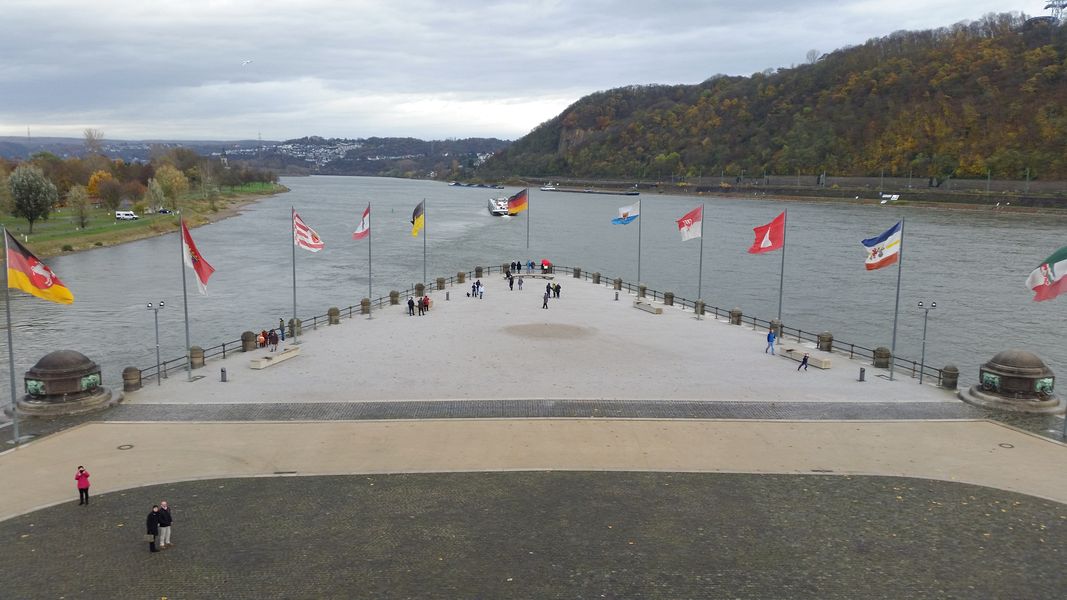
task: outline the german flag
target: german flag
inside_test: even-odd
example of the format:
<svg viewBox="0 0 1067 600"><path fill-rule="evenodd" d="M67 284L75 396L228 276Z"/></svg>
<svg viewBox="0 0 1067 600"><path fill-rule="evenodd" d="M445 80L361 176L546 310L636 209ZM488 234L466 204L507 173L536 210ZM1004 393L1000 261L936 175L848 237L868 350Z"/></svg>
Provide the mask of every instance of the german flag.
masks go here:
<svg viewBox="0 0 1067 600"><path fill-rule="evenodd" d="M528 190L525 189L508 198L508 207L509 215L515 215L528 209Z"/></svg>
<svg viewBox="0 0 1067 600"><path fill-rule="evenodd" d="M72 293L51 270L48 266L41 262L9 233L5 229L5 243L6 251L8 288L19 289L27 293L52 302L63 304L71 304L74 300Z"/></svg>
<svg viewBox="0 0 1067 600"><path fill-rule="evenodd" d="M425 224L425 200L419 203L414 210L411 221L412 225L412 235L417 238L419 231L423 229Z"/></svg>

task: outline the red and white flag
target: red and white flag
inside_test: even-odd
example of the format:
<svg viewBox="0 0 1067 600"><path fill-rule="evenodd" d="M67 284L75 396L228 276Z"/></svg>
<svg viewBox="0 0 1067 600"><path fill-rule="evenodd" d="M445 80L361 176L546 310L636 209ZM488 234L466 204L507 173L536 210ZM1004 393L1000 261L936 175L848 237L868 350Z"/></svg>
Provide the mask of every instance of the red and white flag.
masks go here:
<svg viewBox="0 0 1067 600"><path fill-rule="evenodd" d="M353 240L359 240L368 236L370 232L370 205L369 203L363 214L360 222L353 234Z"/></svg>
<svg viewBox="0 0 1067 600"><path fill-rule="evenodd" d="M703 206L691 210L676 222L683 241L702 237L702 216Z"/></svg>
<svg viewBox="0 0 1067 600"><path fill-rule="evenodd" d="M316 253L324 247L324 243L317 233L303 222L300 216L293 210L294 241L295 245Z"/></svg>
<svg viewBox="0 0 1067 600"><path fill-rule="evenodd" d="M215 270L199 253L186 225L182 219L180 224L183 243L183 254L185 264L193 270L196 276L197 281L200 294L206 294L208 280Z"/></svg>
<svg viewBox="0 0 1067 600"><path fill-rule="evenodd" d="M783 247L784 243L785 225L785 212L783 212L768 224L753 228L755 235L755 239L753 244L748 250L749 253L762 253L776 250Z"/></svg>

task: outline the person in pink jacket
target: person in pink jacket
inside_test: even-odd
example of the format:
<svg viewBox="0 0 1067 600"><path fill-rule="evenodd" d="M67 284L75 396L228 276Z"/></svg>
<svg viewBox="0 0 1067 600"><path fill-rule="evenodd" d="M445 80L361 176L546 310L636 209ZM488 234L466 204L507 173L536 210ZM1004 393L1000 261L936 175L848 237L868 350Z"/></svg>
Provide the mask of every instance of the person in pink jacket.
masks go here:
<svg viewBox="0 0 1067 600"><path fill-rule="evenodd" d="M77 488L79 492L79 505L89 505L89 489L90 485L89 480L90 474L83 466L79 466L75 475L75 479L77 483Z"/></svg>

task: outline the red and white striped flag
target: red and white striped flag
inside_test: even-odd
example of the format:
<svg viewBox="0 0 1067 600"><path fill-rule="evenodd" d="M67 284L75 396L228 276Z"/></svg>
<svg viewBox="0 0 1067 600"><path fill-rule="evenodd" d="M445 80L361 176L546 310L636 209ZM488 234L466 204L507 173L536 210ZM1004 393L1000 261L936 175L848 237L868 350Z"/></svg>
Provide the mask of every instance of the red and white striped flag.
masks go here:
<svg viewBox="0 0 1067 600"><path fill-rule="evenodd" d="M370 232L370 206L369 203L363 214L360 222L353 234L353 240L359 240L368 236Z"/></svg>
<svg viewBox="0 0 1067 600"><path fill-rule="evenodd" d="M294 241L295 245L313 252L317 252L324 247L324 241L320 238L316 232L304 223L299 215L293 210Z"/></svg>
<svg viewBox="0 0 1067 600"><path fill-rule="evenodd" d="M185 264L194 271L196 278L200 294L206 294L208 280L215 270L200 254L191 236L183 218L180 222L180 226L183 244L183 254Z"/></svg>

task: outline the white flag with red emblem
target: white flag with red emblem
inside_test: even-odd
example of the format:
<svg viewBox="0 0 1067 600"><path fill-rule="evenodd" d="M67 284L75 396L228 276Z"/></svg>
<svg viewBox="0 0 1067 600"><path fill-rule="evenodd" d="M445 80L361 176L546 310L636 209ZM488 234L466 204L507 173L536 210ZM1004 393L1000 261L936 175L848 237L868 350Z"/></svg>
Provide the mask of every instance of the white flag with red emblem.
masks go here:
<svg viewBox="0 0 1067 600"><path fill-rule="evenodd" d="M181 232L183 244L184 263L194 271L198 285L200 294L206 294L208 280L215 270L199 253L186 225L181 219Z"/></svg>
<svg viewBox="0 0 1067 600"><path fill-rule="evenodd" d="M316 253L324 247L324 243L317 233L303 222L300 216L293 210L294 241L295 245Z"/></svg>
<svg viewBox="0 0 1067 600"><path fill-rule="evenodd" d="M370 206L368 203L368 206L363 213L361 221L353 233L353 240L359 240L368 236L370 232Z"/></svg>

